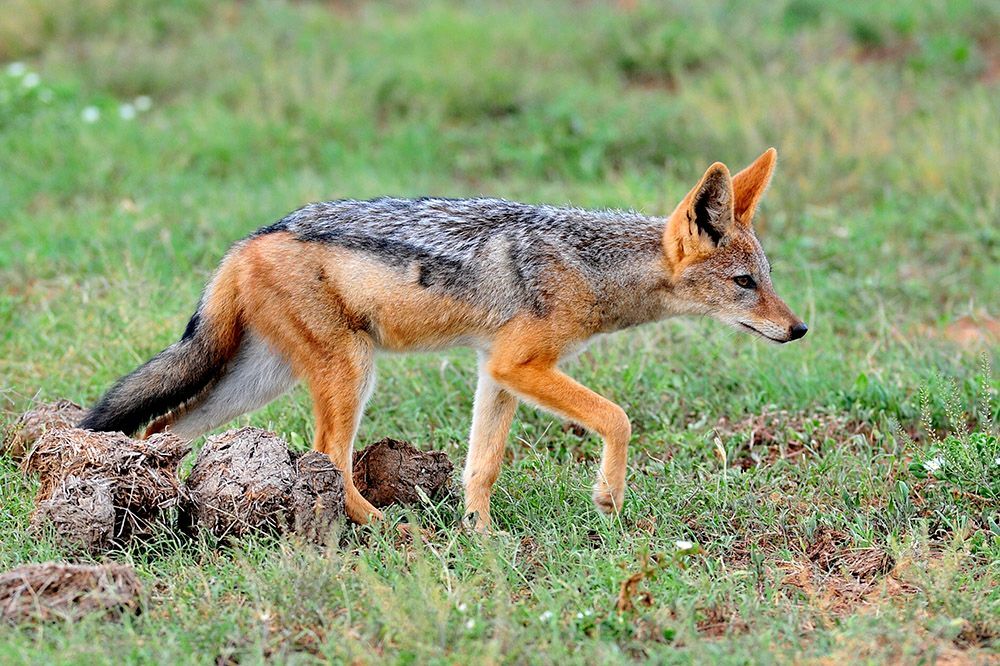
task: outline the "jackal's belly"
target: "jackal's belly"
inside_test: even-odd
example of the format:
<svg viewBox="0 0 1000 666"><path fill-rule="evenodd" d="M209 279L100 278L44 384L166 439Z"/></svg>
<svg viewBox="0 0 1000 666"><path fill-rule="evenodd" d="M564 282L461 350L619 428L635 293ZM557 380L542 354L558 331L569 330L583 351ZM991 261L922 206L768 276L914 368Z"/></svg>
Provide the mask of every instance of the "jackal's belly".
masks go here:
<svg viewBox="0 0 1000 666"><path fill-rule="evenodd" d="M268 338L308 339L311 346L335 340L346 332L370 335L376 346L395 351L435 349L458 345L485 346L508 317L432 287L421 286L418 264L394 266L363 252L317 243L301 242L282 232L252 240L242 251L245 259L241 292L246 295L245 304L254 329L274 332Z"/></svg>

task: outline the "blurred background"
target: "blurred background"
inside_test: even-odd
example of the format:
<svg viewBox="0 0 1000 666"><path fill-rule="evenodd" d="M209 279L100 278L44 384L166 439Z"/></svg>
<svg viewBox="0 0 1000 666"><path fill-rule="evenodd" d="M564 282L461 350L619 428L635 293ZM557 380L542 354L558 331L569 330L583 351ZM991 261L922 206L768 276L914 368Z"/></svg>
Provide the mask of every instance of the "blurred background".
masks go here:
<svg viewBox="0 0 1000 666"><path fill-rule="evenodd" d="M0 310L5 380L28 393L55 364L67 369L46 385L82 399L178 334L206 278L230 243L310 200L395 195L500 196L533 202L631 208L666 215L712 161L725 161L735 172L770 146L778 147L779 168L757 222L781 294L811 323L810 341L783 354L779 370L750 344L733 357L750 390L730 397L749 407L794 390L799 400L897 409L926 372L971 368L977 345L996 340L1000 310L998 228L1000 5L982 0L847 3L809 0L774 2L283 2L7 0L0 15ZM665 350L655 358L691 381L734 340L721 326L689 321L647 336L650 350L708 336L711 344L683 362Z"/></svg>

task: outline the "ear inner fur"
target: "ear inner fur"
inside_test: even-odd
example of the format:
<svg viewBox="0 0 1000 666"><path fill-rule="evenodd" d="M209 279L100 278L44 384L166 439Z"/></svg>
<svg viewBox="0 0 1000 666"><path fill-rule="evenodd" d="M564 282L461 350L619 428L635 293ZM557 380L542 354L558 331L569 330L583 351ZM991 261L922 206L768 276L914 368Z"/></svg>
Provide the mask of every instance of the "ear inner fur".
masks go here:
<svg viewBox="0 0 1000 666"><path fill-rule="evenodd" d="M718 245L731 223L732 217L732 188L728 172L723 165L722 169L713 168L708 171L703 179L698 193L695 197L692 208L692 212L699 231L706 234L714 245Z"/></svg>
<svg viewBox="0 0 1000 666"><path fill-rule="evenodd" d="M672 272L676 273L687 263L710 254L721 241L733 223L732 210L733 195L730 175L727 167L719 161L709 167L699 182L684 198L670 217L664 231L664 244L665 254Z"/></svg>
<svg viewBox="0 0 1000 666"><path fill-rule="evenodd" d="M744 226L749 226L752 222L756 207L767 188L772 176L776 161L776 150L772 147L767 150L750 165L735 175L732 180L734 196L734 217L736 222Z"/></svg>

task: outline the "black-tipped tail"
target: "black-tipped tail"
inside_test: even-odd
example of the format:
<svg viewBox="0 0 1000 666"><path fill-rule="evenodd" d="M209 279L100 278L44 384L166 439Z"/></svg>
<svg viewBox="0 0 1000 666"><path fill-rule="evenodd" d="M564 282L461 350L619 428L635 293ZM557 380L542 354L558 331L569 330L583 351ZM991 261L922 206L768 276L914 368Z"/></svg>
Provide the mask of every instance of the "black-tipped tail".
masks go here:
<svg viewBox="0 0 1000 666"><path fill-rule="evenodd" d="M205 297L188 324L181 339L114 384L80 422L79 427L99 431L119 431L132 435L144 424L173 410L196 398L223 375L227 363L237 351L242 333L240 302L233 261L228 258L223 262L206 291Z"/></svg>
<svg viewBox="0 0 1000 666"><path fill-rule="evenodd" d="M140 367L116 382L80 422L79 427L97 431L120 431L131 435L149 421L168 412L195 397L220 376L229 357L228 351L213 342L212 337L205 329L206 322L196 313L189 324L182 339L162 351Z"/></svg>

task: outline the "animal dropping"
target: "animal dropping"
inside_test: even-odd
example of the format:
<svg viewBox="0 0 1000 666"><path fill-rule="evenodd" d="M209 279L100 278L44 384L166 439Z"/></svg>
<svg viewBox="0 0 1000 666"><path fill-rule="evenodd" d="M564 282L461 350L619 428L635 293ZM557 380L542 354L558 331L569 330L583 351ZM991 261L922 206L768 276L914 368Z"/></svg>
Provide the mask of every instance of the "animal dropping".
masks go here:
<svg viewBox="0 0 1000 666"><path fill-rule="evenodd" d="M419 488L432 500L441 498L448 492L453 466L446 453L438 451L421 452L408 442L387 438L368 446L357 454L352 474L355 485L363 496L375 506L380 508L393 504L414 505L421 501Z"/></svg>
<svg viewBox="0 0 1000 666"><path fill-rule="evenodd" d="M40 483L30 523L31 530L37 534L51 529L58 540L70 548L92 554L100 553L135 538L143 538L151 535L156 525L163 523L165 511L176 506L182 493L176 469L191 447L171 434L158 434L145 441L134 440L121 433L95 432L72 428L48 430L22 462L24 472L38 475Z"/></svg>
<svg viewBox="0 0 1000 666"><path fill-rule="evenodd" d="M257 428L245 427L209 438L199 454L186 483L187 492L180 513L181 530L190 533L201 527L221 539L236 538L255 531L276 534L293 532L313 541L323 542L344 513L344 487L342 475L325 455L314 452L299 454L290 452L286 443L275 434Z"/></svg>
<svg viewBox="0 0 1000 666"><path fill-rule="evenodd" d="M3 442L2 450L15 458L21 458L35 443L44 433L50 430L72 428L85 417L86 412L82 407L68 400L60 400L49 403L42 403L22 414L12 426L8 435Z"/></svg>

